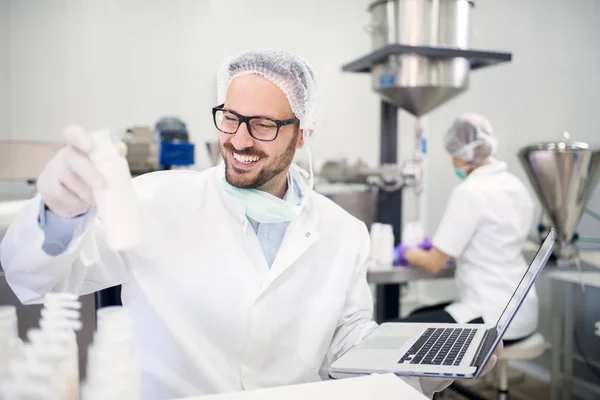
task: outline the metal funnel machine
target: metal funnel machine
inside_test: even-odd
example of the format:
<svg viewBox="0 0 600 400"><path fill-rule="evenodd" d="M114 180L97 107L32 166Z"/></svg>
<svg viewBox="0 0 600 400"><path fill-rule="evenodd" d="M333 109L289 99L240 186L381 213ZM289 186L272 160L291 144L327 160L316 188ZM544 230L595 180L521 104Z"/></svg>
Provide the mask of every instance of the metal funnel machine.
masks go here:
<svg viewBox="0 0 600 400"><path fill-rule="evenodd" d="M467 0L379 0L373 2L368 9L371 15L371 23L365 28L371 37L372 53L344 66L342 71L353 72L371 72L373 90L379 94L383 100L420 117L468 89L471 70L511 60L511 54L469 50L471 38L471 16L475 2Z"/></svg>
<svg viewBox="0 0 600 400"><path fill-rule="evenodd" d="M575 260L578 256L578 252L573 242L577 227L585 207L597 184L600 177L600 149L593 149L586 143L564 141L564 142L541 143L523 148L518 152L518 156L525 169L538 198L551 221L558 235L559 241L558 254L559 260L567 262Z"/></svg>
<svg viewBox="0 0 600 400"><path fill-rule="evenodd" d="M372 3L369 9L372 16L371 33L373 47L394 43L409 44L415 46L425 46L429 45L462 49L468 49L470 40L470 20L473 3L467 0L437 1L379 1ZM399 54L375 65L372 71L372 84L374 91L387 101L409 112L418 117L423 115L466 90L469 82L470 63L466 58L431 58L416 54Z"/></svg>

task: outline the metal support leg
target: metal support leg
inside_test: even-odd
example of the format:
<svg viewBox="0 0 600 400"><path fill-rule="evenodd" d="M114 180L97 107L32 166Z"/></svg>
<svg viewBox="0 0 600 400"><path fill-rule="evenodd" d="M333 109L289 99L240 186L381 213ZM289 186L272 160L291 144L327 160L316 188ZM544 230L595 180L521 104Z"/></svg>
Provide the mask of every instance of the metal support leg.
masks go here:
<svg viewBox="0 0 600 400"><path fill-rule="evenodd" d="M398 107L382 100L381 105L381 127L380 150L380 164L397 164L398 140L397 142L398 130ZM379 222L392 225L396 244L400 243L401 237L402 197L402 191L390 192L392 193L380 191L378 198L378 212L377 219ZM399 301L401 290L400 285L396 284L378 285L376 296L377 303L376 314L376 321L381 322L400 317L400 305Z"/></svg>
<svg viewBox="0 0 600 400"><path fill-rule="evenodd" d="M497 400L509 400L508 383L508 360L499 360L496 367L497 371L498 383L498 393Z"/></svg>
<svg viewBox="0 0 600 400"><path fill-rule="evenodd" d="M375 319L377 323L382 323L399 317L400 311L400 285L396 284L386 284L377 286L376 299Z"/></svg>
<svg viewBox="0 0 600 400"><path fill-rule="evenodd" d="M562 323L564 305L561 299L563 299L562 290L562 283L557 280L551 280L551 309L553 310L552 317L552 328L551 351L552 360L550 390L550 400L560 400L560 383L562 379L561 373L562 333L563 328Z"/></svg>
<svg viewBox="0 0 600 400"><path fill-rule="evenodd" d="M574 324L574 311L572 307L574 285L570 283L564 283L564 314L565 318L563 342L564 346L563 350L564 358L563 362L564 368L562 388L563 388L563 400L567 400L571 399L572 391L573 363L573 346Z"/></svg>

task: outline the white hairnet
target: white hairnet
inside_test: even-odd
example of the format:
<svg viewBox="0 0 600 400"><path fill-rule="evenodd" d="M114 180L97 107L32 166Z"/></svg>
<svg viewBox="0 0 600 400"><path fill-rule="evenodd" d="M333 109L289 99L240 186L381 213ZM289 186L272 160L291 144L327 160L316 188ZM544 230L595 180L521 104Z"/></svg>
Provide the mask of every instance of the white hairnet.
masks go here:
<svg viewBox="0 0 600 400"><path fill-rule="evenodd" d="M317 127L321 104L319 100L313 70L305 61L290 52L274 49L256 49L247 51L225 60L219 72L217 86L219 103L224 103L228 88L232 80L237 76L249 74L257 74L269 80L283 91L295 115L300 121L300 128L308 135L313 134Z"/></svg>
<svg viewBox="0 0 600 400"><path fill-rule="evenodd" d="M445 135L445 146L449 154L467 162L475 164L483 162L490 157L495 155L497 145L497 141L493 134L491 125L487 119L480 115L472 113L462 115L456 119Z"/></svg>

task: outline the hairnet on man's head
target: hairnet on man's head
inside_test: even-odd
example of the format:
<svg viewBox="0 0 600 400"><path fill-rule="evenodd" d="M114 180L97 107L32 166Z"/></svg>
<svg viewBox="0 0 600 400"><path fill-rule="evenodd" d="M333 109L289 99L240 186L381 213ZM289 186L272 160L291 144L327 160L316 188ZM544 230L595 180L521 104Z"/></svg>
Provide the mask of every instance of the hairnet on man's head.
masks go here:
<svg viewBox="0 0 600 400"><path fill-rule="evenodd" d="M462 115L456 119L446 133L445 138L445 146L449 154L467 162L475 164L483 162L490 157L495 155L497 141L493 134L492 127L488 120L479 114L469 113Z"/></svg>
<svg viewBox="0 0 600 400"><path fill-rule="evenodd" d="M300 128L309 134L313 134L317 127L321 104L319 100L314 73L308 63L290 52L274 49L256 49L247 51L225 60L219 72L218 81L218 93L219 103L224 103L227 91L232 80L241 75L256 74L269 80L283 91L295 115L300 121Z"/></svg>

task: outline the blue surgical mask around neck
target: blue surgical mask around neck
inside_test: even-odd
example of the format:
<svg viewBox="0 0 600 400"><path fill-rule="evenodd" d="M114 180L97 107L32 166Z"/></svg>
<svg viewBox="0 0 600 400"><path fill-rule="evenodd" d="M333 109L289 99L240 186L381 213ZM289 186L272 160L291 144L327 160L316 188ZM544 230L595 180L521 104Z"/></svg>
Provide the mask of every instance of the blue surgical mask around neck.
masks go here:
<svg viewBox="0 0 600 400"><path fill-rule="evenodd" d="M310 190L312 190L314 185L314 175L312 163L312 156L308 142L309 137L305 135L305 147L308 156L309 170L308 174L306 171L294 164L290 165L290 178L297 184L301 191L302 199L300 204L294 204L266 192L255 189L249 189L239 188L229 184L224 175L221 182L222 189L226 192L242 200L245 206L246 215L250 218L259 223L273 223L290 222L296 220L304 208L306 204ZM303 182L303 177L309 179L308 186Z"/></svg>
<svg viewBox="0 0 600 400"><path fill-rule="evenodd" d="M245 211L247 216L257 222L262 223L273 223L290 222L296 220L304 208L306 204L309 192L313 188L314 182L314 175L312 167L312 157L308 147L309 163L310 172L308 173L293 163L290 168L290 177L300 188L302 199L300 204L295 204L257 189L247 189L236 187L228 183L224 175L221 182L222 189L226 192L241 200L245 207ZM302 180L302 177L309 178L308 188Z"/></svg>
<svg viewBox="0 0 600 400"><path fill-rule="evenodd" d="M221 182L222 189L226 192L240 199L244 203L246 215L250 218L260 223L271 223L290 222L296 219L300 214L304 205L306 194L304 194L302 202L297 205L263 191L256 189L249 189L239 188L229 184L224 177Z"/></svg>
<svg viewBox="0 0 600 400"><path fill-rule="evenodd" d="M466 166L464 167L455 167L455 173L458 177L459 179L464 180L467 178L468 174L467 169L469 168Z"/></svg>

